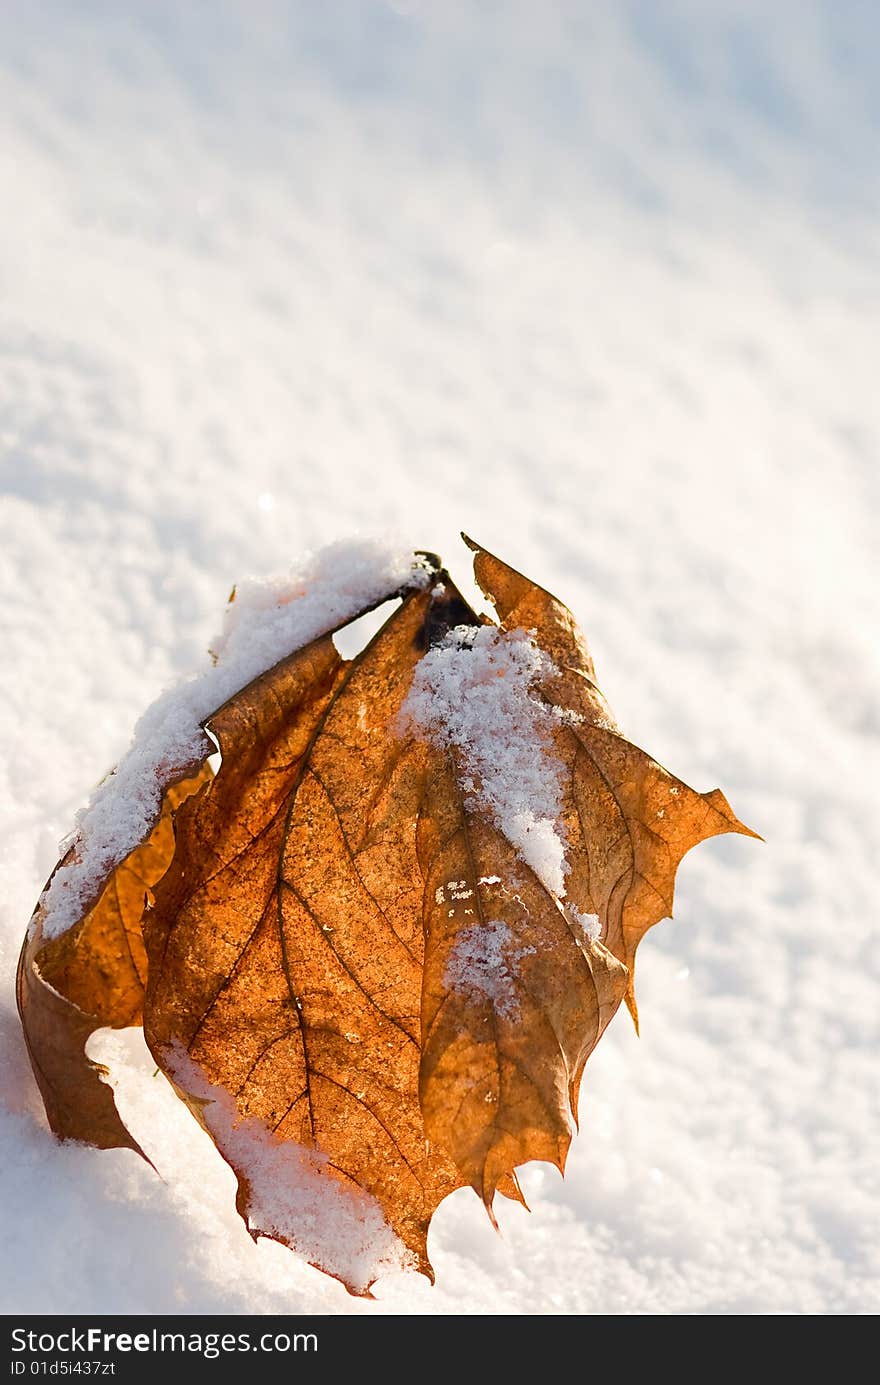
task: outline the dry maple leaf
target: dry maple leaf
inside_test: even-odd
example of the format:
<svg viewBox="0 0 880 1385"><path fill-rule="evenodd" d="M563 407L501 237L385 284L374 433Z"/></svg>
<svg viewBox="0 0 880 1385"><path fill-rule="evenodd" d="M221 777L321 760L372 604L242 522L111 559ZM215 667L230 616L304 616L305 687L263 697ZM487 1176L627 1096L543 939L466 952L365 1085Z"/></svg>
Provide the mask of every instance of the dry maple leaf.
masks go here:
<svg viewBox="0 0 880 1385"><path fill-rule="evenodd" d="M435 1207L455 1187L472 1185L491 1213L495 1191L520 1198L515 1168L533 1158L565 1166L585 1062L624 995L635 1015L632 975L636 947L647 928L671 911L674 871L689 846L719 832L745 832L719 791L698 795L621 737L595 682L593 666L572 615L555 598L468 540L478 583L496 607L499 625L475 615L442 569L404 589L399 606L355 659L341 659L330 631L295 650L228 699L203 723L222 754L218 774L190 763L185 781L166 789L162 814L150 837L100 882L86 916L57 938L44 940L39 907L22 955L19 996L29 1048L54 1131L96 1144L136 1147L82 1045L97 1025L139 1022L156 1061L237 1174L239 1210L252 1233L287 1243L356 1292L366 1293L379 1271L412 1265L431 1275L425 1241Z"/></svg>

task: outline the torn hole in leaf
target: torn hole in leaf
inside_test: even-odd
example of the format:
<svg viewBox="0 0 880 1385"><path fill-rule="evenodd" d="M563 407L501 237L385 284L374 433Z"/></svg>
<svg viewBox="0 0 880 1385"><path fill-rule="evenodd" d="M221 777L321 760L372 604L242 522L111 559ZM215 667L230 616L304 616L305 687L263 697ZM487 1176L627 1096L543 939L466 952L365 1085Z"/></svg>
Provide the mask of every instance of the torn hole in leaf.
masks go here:
<svg viewBox="0 0 880 1385"><path fill-rule="evenodd" d="M220 747L219 741L208 725L203 728L208 738L215 748L213 752L207 756L206 762L214 776L218 775L222 762L222 753Z"/></svg>
<svg viewBox="0 0 880 1385"><path fill-rule="evenodd" d="M401 605L401 598L393 598L353 620L332 634L334 646L342 659L347 661L355 658L367 645L383 625Z"/></svg>

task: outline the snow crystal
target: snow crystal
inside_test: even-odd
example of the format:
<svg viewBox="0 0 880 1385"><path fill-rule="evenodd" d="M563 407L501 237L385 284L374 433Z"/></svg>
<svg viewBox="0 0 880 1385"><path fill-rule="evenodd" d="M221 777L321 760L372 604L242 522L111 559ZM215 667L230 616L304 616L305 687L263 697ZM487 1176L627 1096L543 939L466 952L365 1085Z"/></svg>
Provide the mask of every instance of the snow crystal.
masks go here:
<svg viewBox="0 0 880 1385"><path fill-rule="evenodd" d="M565 714L532 695L532 686L553 669L550 661L526 630L506 632L493 627L460 626L448 632L443 641L425 654L417 668L400 720L401 730L423 731L436 743L458 753L468 807L484 809L547 889L561 897L565 892L564 878L570 868L565 858L565 844L555 823L562 808L563 768L551 752L549 732Z"/></svg>
<svg viewBox="0 0 880 1385"><path fill-rule="evenodd" d="M298 569L276 578L247 580L237 587L225 613L223 630L212 646L216 664L199 674L188 677L163 693L139 719L128 753L96 789L87 807L79 814L73 838L76 859L57 870L43 896L42 928L46 938L60 935L81 917L99 883L149 833L159 813L164 782L205 754L206 742L201 723L233 694L290 653L354 617L365 607L407 587L426 586L432 574L414 563L413 556L377 539L356 539L333 544L308 557Z"/></svg>
<svg viewBox="0 0 880 1385"><path fill-rule="evenodd" d="M377 1200L369 1192L338 1180L330 1171L326 1154L277 1137L255 1118L242 1119L229 1092L210 1083L180 1044L175 1044L166 1059L170 1075L175 1083L202 1102L203 1121L229 1161L247 1178L251 1191L247 1210L249 1226L258 1233L279 1235L291 1243L300 1254L361 1292L381 1274L415 1268L415 1259L387 1223Z"/></svg>
<svg viewBox="0 0 880 1385"><path fill-rule="evenodd" d="M464 929L457 935L444 972L444 980L449 988L474 1000L486 999L492 1003L497 1014L506 1019L518 1018L520 1008L516 988L516 970L518 962L525 956L534 953L534 947L516 946L508 925L502 921L494 920Z"/></svg>

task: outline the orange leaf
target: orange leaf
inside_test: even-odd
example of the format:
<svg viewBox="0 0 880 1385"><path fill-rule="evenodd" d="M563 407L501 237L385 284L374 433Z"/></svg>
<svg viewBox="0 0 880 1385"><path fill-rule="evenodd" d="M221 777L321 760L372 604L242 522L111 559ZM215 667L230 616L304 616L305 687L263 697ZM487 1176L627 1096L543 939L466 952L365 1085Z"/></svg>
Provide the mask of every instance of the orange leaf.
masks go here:
<svg viewBox="0 0 880 1385"><path fill-rule="evenodd" d="M22 961L20 1002L29 1045L54 1130L99 1144L136 1144L122 1127L99 1069L84 1058L83 1043L97 1025L142 1022L153 1056L238 1176L237 1205L252 1234L279 1239L360 1294L385 1270L412 1265L431 1275L426 1236L434 1210L450 1191L469 1184L491 1212L495 1191L522 1201L515 1169L533 1158L565 1166L584 1065L624 995L636 1017L632 978L636 948L647 929L670 912L676 866L692 844L721 831L746 832L719 791L697 794L620 735L601 692L582 633L563 603L469 540L478 582L495 605L500 625L475 616L444 572L408 593L368 645L351 661L340 658L330 633L313 640L243 687L203 724L220 746L222 764L214 779L205 771L170 791L152 836L115 869L82 922L55 940L41 938L39 909Z"/></svg>

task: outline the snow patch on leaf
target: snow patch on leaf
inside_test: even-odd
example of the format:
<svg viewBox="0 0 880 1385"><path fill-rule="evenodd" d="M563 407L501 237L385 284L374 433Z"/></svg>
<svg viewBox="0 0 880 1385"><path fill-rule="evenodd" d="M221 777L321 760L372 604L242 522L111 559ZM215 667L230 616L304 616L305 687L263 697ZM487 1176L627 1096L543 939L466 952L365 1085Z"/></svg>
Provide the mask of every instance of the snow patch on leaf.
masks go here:
<svg viewBox="0 0 880 1385"><path fill-rule="evenodd" d="M45 938L58 937L81 918L101 882L148 835L159 815L164 788L183 771L203 759L212 748L201 725L223 703L280 660L400 589L426 586L434 575L414 561L413 555L377 538L339 541L306 558L300 567L281 577L245 581L236 588L226 610L222 633L212 644L216 665L173 686L159 697L137 723L130 748L115 769L99 785L80 814L69 844L74 846L74 858L56 871L42 898L42 927Z"/></svg>
<svg viewBox="0 0 880 1385"><path fill-rule="evenodd" d="M516 1019L521 1012L516 987L517 966L523 957L536 952L533 947L523 946L517 947L509 926L504 921L494 920L463 929L457 936L446 965L444 980L449 988L473 1001L484 999L491 1002L497 1014L506 1019Z"/></svg>
<svg viewBox="0 0 880 1385"><path fill-rule="evenodd" d="M549 731L561 720L573 716L540 700L532 691L535 684L553 673L553 664L526 630L502 631L492 627L458 626L424 655L416 670L400 719L401 731L426 734L434 744L457 753L466 808L486 812L550 893L563 896L569 867L565 855L566 846L557 824L562 811L564 767L552 753Z"/></svg>
<svg viewBox="0 0 880 1385"><path fill-rule="evenodd" d="M341 1280L355 1292L364 1293L380 1275L417 1268L415 1258L386 1222L378 1201L364 1189L338 1179L331 1171L326 1154L279 1138L255 1118L242 1119L230 1094L211 1083L179 1042L174 1044L163 1054L167 1071L176 1085L201 1104L201 1116L221 1152L247 1186L246 1216L250 1231L283 1240L312 1263Z"/></svg>
<svg viewBox="0 0 880 1385"><path fill-rule="evenodd" d="M598 915L594 913L582 913L570 903L567 907L567 913L571 920L578 925L583 932L588 941L593 942L598 941L601 935L601 923Z"/></svg>

